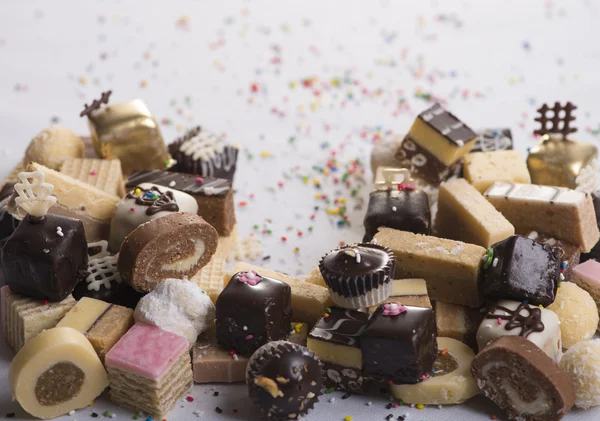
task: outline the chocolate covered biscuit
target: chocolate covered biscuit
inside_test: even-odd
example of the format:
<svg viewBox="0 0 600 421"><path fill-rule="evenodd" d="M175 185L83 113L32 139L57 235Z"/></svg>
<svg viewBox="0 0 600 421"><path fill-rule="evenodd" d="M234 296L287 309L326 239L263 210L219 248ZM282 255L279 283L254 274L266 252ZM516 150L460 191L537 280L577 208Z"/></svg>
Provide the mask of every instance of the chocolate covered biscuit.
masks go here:
<svg viewBox="0 0 600 421"><path fill-rule="evenodd" d="M137 228L127 236L120 250L117 267L122 279L139 292L149 292L159 283L168 278L178 278L191 277L201 268L207 264L216 250L218 237L216 230L200 217L194 214L186 213L172 213L157 219L153 219Z"/></svg>
<svg viewBox="0 0 600 421"><path fill-rule="evenodd" d="M126 188L133 188L142 183L149 183L178 190L191 195L198 202L198 214L216 229L220 236L230 236L236 221L231 181L223 178L199 177L189 174L170 171L154 170L152 171L137 171L131 174L126 183Z"/></svg>
<svg viewBox="0 0 600 421"><path fill-rule="evenodd" d="M478 354L473 361L472 368L472 373L479 387L485 395L501 408L506 410L511 420L537 421L558 421L571 409L575 401L575 393L569 377L555 362L547 356L535 345L523 338L514 336L504 336L494 341Z"/></svg>

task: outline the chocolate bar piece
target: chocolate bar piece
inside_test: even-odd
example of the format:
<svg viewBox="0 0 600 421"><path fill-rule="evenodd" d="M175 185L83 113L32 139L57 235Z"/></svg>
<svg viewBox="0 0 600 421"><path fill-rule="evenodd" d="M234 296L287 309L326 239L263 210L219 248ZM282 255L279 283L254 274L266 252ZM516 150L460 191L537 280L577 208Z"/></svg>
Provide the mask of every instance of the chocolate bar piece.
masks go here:
<svg viewBox="0 0 600 421"><path fill-rule="evenodd" d="M225 144L223 138L212 133L197 126L190 130L182 137L169 144L168 148L170 153L176 161L175 165L168 170L197 175L203 177L210 177L223 178L232 181L235 173L237 160L238 150L236 147Z"/></svg>
<svg viewBox="0 0 600 421"><path fill-rule="evenodd" d="M573 269L579 262L581 254L581 249L577 246L568 243L554 238L545 234L532 231L525 236L540 244L546 245L554 249L557 255L561 261L561 274L562 272L561 280L568 281L570 280L571 274Z"/></svg>
<svg viewBox="0 0 600 421"><path fill-rule="evenodd" d="M189 195L180 191L159 186L149 183L142 183L131 189L117 205L115 213L111 222L110 239L109 246L111 251L118 252L125 238L137 227L153 219L159 218L173 212L184 212L196 214L198 209L196 201Z"/></svg>
<svg viewBox="0 0 600 421"><path fill-rule="evenodd" d="M497 182L485 192L485 196L513 225L517 234L525 234L533 230L543 232L556 238L580 247L587 253L597 243L600 236L592 199L591 195L580 191L557 187L538 185Z"/></svg>
<svg viewBox="0 0 600 421"><path fill-rule="evenodd" d="M419 144L417 140L409 135L407 135L398 149L396 153L396 159L400 164L401 167L408 168L413 176L421 178L427 183L433 186L437 186L442 182L450 178L459 174L462 168L462 163L460 160L449 164L444 163L430 151Z"/></svg>
<svg viewBox="0 0 600 421"><path fill-rule="evenodd" d="M371 318L360 339L363 361L363 373L367 376L373 376L393 381L397 384L413 384L419 382L424 374L430 373L438 353L435 317L432 309L418 307L406 306L396 303L382 304Z"/></svg>
<svg viewBox="0 0 600 421"><path fill-rule="evenodd" d="M493 340L501 336L511 335L524 337L536 345L555 361L559 362L562 355L562 345L560 323L558 316L550 310L521 302L506 300L501 300L490 308L486 314L477 332L477 340L480 351Z"/></svg>
<svg viewBox="0 0 600 421"><path fill-rule="evenodd" d="M107 353L127 331L133 324L133 310L120 306L86 297L83 297L65 316L58 324L57 327L70 327L84 334L89 341L100 358L103 362Z"/></svg>
<svg viewBox="0 0 600 421"><path fill-rule="evenodd" d="M435 301L434 306L436 318L437 332L438 338L445 337L456 339L464 343L474 350L477 350L477 343L476 334L485 314L479 309L474 309L459 305L439 301Z"/></svg>
<svg viewBox="0 0 600 421"><path fill-rule="evenodd" d="M478 308L482 301L479 279L482 265L482 257L486 251L483 247L451 240L416 234L381 227L374 239L377 243L391 249L396 257L396 278L421 278L426 280L429 297L433 300L439 300Z"/></svg>
<svg viewBox="0 0 600 421"><path fill-rule="evenodd" d="M363 238L363 242L371 241L377 232L378 228L383 226L404 231L408 231L419 234L429 234L431 231L431 215L428 195L424 191L418 190L380 190L370 193L367 211L364 219L365 233Z"/></svg>
<svg viewBox="0 0 600 421"><path fill-rule="evenodd" d="M398 302L404 305L429 308L433 308L428 295L426 281L423 279L400 279L392 281L392 291L389 297L380 304L394 302ZM368 312L372 314L375 312L379 305L375 306L369 307Z"/></svg>
<svg viewBox="0 0 600 421"><path fill-rule="evenodd" d="M7 285L0 288L0 331L5 340L8 345L18 352L28 340L32 338L44 330L53 328L76 303L72 296L70 295L60 302L47 302L26 297L17 294L11 291Z"/></svg>
<svg viewBox="0 0 600 421"><path fill-rule="evenodd" d="M545 421L558 421L571 409L575 401L575 392L568 374L561 369L556 362L545 355L540 349L530 342L520 337L510 336L504 336L491 343L476 356L472 364L472 373L478 385L486 396L501 408L506 410L510 420Z"/></svg>
<svg viewBox="0 0 600 421"><path fill-rule="evenodd" d="M471 184L482 194L492 185L497 181L510 182L515 182L527 184L531 183L531 179L526 164L520 151L507 150L509 151L481 152L467 154L464 159L464 178Z"/></svg>
<svg viewBox="0 0 600 421"><path fill-rule="evenodd" d="M168 213L167 215L150 221L138 227L127 236L120 250L117 267L122 279L139 292L149 292L159 283L168 278L181 279L185 277L191 277L209 262L216 249L218 237L216 230L200 217L191 213Z"/></svg>
<svg viewBox="0 0 600 421"><path fill-rule="evenodd" d="M482 288L484 297L495 300L500 299L525 300L535 305L548 306L554 301L561 273L561 259L550 246L540 244L529 238L520 236L512 236L507 239L494 245L489 249L482 277Z"/></svg>
<svg viewBox="0 0 600 421"><path fill-rule="evenodd" d="M189 174L170 171L155 170L151 171L137 171L131 174L126 183L126 188L133 188L142 183L151 183L181 191L190 195L196 199L198 206L198 214L216 229L220 236L229 236L236 222L231 181L223 178L202 178Z"/></svg>
<svg viewBox="0 0 600 421"><path fill-rule="evenodd" d="M435 230L440 237L452 239L487 247L514 234L514 226L484 198L478 190L463 179L453 179L442 184L439 189L438 210L435 222Z"/></svg>
<svg viewBox="0 0 600 421"><path fill-rule="evenodd" d="M216 303L216 318L217 340L219 345L227 350L234 350L243 355L250 355L267 342L281 340L285 340L289 334L289 327L292 315L291 298L291 287L284 282L264 276L253 271L236 273L219 296Z"/></svg>
<svg viewBox="0 0 600 421"><path fill-rule="evenodd" d="M369 319L369 314L363 312L336 307L330 307L309 333L307 345L321 360L336 364L340 366L354 368L360 371L362 368L362 355L360 345L361 336L367 326Z"/></svg>
<svg viewBox="0 0 600 421"><path fill-rule="evenodd" d="M513 140L511 130L508 128L502 128L500 129L485 129L478 132L475 142L471 151L471 153L476 152L488 152L508 150L513 150Z"/></svg>
<svg viewBox="0 0 600 421"><path fill-rule="evenodd" d="M88 260L86 239L83 225L80 220L50 214L43 217L35 217L28 215L20 224L6 243L2 251L2 265L5 281L12 291L28 297L57 302L66 298L73 290L76 284L86 277Z"/></svg>
<svg viewBox="0 0 600 421"><path fill-rule="evenodd" d="M436 103L433 106L419 114L417 118L411 127L408 134L415 142L435 156L444 165L449 166L457 161L470 151L474 144L477 137L476 133L451 113L442 108L441 105Z"/></svg>
<svg viewBox="0 0 600 421"><path fill-rule="evenodd" d="M194 382L199 383L225 383L244 382L246 375L246 368L249 358L245 356L222 349L217 344L215 327L213 327L200 335L192 351L192 362ZM304 323L299 323L291 322L290 333L288 341L302 346L306 346L308 331L308 326Z"/></svg>

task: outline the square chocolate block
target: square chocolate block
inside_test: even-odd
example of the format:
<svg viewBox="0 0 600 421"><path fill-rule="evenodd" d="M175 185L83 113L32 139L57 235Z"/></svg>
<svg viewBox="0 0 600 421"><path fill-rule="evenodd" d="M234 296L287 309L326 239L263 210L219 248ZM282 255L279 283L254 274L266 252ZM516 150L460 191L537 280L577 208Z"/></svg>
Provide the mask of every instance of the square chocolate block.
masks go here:
<svg viewBox="0 0 600 421"><path fill-rule="evenodd" d="M292 315L291 298L291 287L284 282L258 274L254 271L236 273L219 296L216 303L216 326L217 343L227 351L234 350L243 355L251 355L260 347L268 342L287 339Z"/></svg>
<svg viewBox="0 0 600 421"><path fill-rule="evenodd" d="M397 384L413 384L419 382L424 374L430 372L438 353L437 344L437 329L433 309L390 303L381 305L372 316L366 329L361 337L361 346L363 357L363 372L365 376L372 376L389 380Z"/></svg>
<svg viewBox="0 0 600 421"><path fill-rule="evenodd" d="M554 302L561 273L561 263L560 254L547 245L540 244L529 238L521 236L513 236L492 246L488 251L488 258L484 267L482 279L482 285L484 297L492 300L509 299L520 301L527 300L530 304L547 306Z"/></svg>
<svg viewBox="0 0 600 421"><path fill-rule="evenodd" d="M364 219L365 233L363 242L370 242L377 232L378 228L383 226L396 229L403 231L409 231L418 234L430 234L431 230L431 215L428 195L424 191L418 190L379 190L370 193L367 211Z"/></svg>
<svg viewBox="0 0 600 421"><path fill-rule="evenodd" d="M581 253L581 249L577 246L571 244L544 234L533 231L525 235L529 238L540 244L546 245L554 249L556 252L561 253L560 257L561 263L561 270L562 274L561 281L569 281L574 267L579 264Z"/></svg>
<svg viewBox="0 0 600 421"><path fill-rule="evenodd" d="M2 267L6 283L13 292L28 297L56 302L61 301L71 294L76 284L86 278L88 261L86 236L82 222L76 219L49 214L43 217L38 218L27 215L15 230L2 249Z"/></svg>
<svg viewBox="0 0 600 421"><path fill-rule="evenodd" d="M360 345L360 341L361 335L366 328L369 320L369 314L363 312L337 307L330 307L328 312L320 319L309 333L307 345L321 360L336 364L340 366L358 369L360 371L362 368L362 355Z"/></svg>

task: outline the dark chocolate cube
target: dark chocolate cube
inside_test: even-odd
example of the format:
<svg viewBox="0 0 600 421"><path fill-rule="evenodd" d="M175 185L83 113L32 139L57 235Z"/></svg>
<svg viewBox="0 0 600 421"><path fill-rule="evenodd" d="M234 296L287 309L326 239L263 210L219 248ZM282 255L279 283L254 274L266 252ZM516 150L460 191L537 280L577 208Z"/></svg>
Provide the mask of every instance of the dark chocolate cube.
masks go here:
<svg viewBox="0 0 600 421"><path fill-rule="evenodd" d="M562 281L569 281L573 268L578 265L580 260L581 250L578 246L556 239L550 236L532 231L525 236L530 238L537 243L546 245L554 249L555 254L561 263L561 271L563 276L559 279Z"/></svg>
<svg viewBox="0 0 600 421"><path fill-rule="evenodd" d="M560 280L561 264L560 254L547 245L539 244L529 238L521 236L512 236L507 239L492 246L493 256L491 264L483 270L482 287L484 297L492 300L509 299L520 301L527 300L530 304L547 306L555 300L558 284Z"/></svg>
<svg viewBox="0 0 600 421"><path fill-rule="evenodd" d="M428 195L424 191L418 190L407 190L403 191L393 190L383 190L370 193L367 211L364 219L365 233L363 242L370 242L377 232L378 228L385 227L421 234L429 235L431 231L431 215Z"/></svg>
<svg viewBox="0 0 600 421"><path fill-rule="evenodd" d="M76 284L86 277L88 264L87 245L84 228L82 222L76 219L49 214L42 218L25 217L7 241L2 251L2 267L6 283L13 292L32 298L57 302L66 298L73 290Z"/></svg>
<svg viewBox="0 0 600 421"><path fill-rule="evenodd" d="M216 303L216 333L218 345L227 350L234 350L243 355L251 355L260 347L268 342L287 339L289 335L292 312L291 303L291 290L290 286L281 281L250 272L238 272L233 276L228 284L219 296Z"/></svg>
<svg viewBox="0 0 600 421"><path fill-rule="evenodd" d="M438 353L437 344L437 329L433 309L419 307L407 306L405 311L395 315L386 315L385 305L380 305L372 316L366 329L361 338L361 345L363 357L363 372L365 376L372 376L389 380L397 384L413 384L419 382L424 374L430 373Z"/></svg>

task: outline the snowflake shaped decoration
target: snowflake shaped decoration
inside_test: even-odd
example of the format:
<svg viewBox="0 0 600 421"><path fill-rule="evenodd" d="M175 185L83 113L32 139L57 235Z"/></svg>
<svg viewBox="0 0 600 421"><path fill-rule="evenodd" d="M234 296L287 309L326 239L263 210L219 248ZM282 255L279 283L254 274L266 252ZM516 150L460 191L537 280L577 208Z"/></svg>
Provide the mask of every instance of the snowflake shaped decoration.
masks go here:
<svg viewBox="0 0 600 421"><path fill-rule="evenodd" d="M45 174L41 171L35 171L31 172L22 172L17 175L21 182L14 185L14 189L16 190L18 195L14 201L25 211L30 215L36 217L44 217L48 211L56 202L57 198L51 195L54 188L52 184L44 182L45 178Z"/></svg>
<svg viewBox="0 0 600 421"><path fill-rule="evenodd" d="M96 250L99 246L100 250L89 258L88 267L88 274L86 281L88 284L88 290L93 290L98 291L102 287L109 289L111 288L111 282L115 281L119 283L123 282L117 269L118 254L111 256L107 250L108 242L104 240L92 243L88 243L88 250Z"/></svg>

